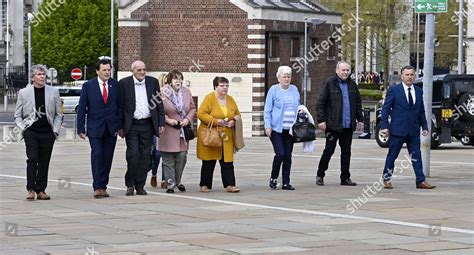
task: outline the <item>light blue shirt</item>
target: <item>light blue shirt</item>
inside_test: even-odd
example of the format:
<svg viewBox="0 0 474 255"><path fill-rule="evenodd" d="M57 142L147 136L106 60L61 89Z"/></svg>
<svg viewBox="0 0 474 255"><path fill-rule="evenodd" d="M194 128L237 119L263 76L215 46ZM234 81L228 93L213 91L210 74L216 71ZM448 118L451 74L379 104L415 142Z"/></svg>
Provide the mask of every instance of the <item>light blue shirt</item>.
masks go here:
<svg viewBox="0 0 474 255"><path fill-rule="evenodd" d="M343 128L351 128L351 120L350 103L349 96L348 85L346 81L339 80L339 85L341 89L342 93L343 105L342 124Z"/></svg>
<svg viewBox="0 0 474 255"><path fill-rule="evenodd" d="M283 130L289 130L292 126L295 119L296 114L296 110L294 107L293 100L294 100L291 94L288 89L285 90L281 89L281 92L283 96L284 100L284 104L283 125Z"/></svg>
<svg viewBox="0 0 474 255"><path fill-rule="evenodd" d="M274 131L281 133L283 129L285 108L285 100L279 83L271 87L268 92L266 97L264 109L264 125L265 129L270 128ZM286 91L292 98L292 107L295 112L300 104L300 95L295 85L290 85Z"/></svg>

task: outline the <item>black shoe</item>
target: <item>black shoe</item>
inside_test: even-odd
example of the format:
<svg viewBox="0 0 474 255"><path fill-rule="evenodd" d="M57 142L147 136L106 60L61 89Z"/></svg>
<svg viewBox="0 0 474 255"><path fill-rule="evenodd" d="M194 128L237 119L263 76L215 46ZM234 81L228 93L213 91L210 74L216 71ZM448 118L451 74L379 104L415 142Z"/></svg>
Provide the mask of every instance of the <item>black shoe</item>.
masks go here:
<svg viewBox="0 0 474 255"><path fill-rule="evenodd" d="M320 186L324 186L324 177L321 177L317 176L316 179L316 185Z"/></svg>
<svg viewBox="0 0 474 255"><path fill-rule="evenodd" d="M269 182L269 187L272 189L276 189L277 187L278 180L277 179L273 179L271 178Z"/></svg>
<svg viewBox="0 0 474 255"><path fill-rule="evenodd" d="M295 190L295 188L290 184L284 184L282 187L283 190Z"/></svg>
<svg viewBox="0 0 474 255"><path fill-rule="evenodd" d="M126 197L127 196L133 196L134 194L134 188L132 187L127 187Z"/></svg>
<svg viewBox="0 0 474 255"><path fill-rule="evenodd" d="M174 193L174 189L168 189L167 188L166 193Z"/></svg>
<svg viewBox="0 0 474 255"><path fill-rule="evenodd" d="M180 184L176 187L182 192L186 192L186 189L184 185L183 184Z"/></svg>
<svg viewBox="0 0 474 255"><path fill-rule="evenodd" d="M341 180L341 185L346 186L355 186L358 184L354 182L349 178L345 180Z"/></svg>
<svg viewBox="0 0 474 255"><path fill-rule="evenodd" d="M145 191L142 187L141 189L137 189L136 192L137 195L147 195L146 189Z"/></svg>

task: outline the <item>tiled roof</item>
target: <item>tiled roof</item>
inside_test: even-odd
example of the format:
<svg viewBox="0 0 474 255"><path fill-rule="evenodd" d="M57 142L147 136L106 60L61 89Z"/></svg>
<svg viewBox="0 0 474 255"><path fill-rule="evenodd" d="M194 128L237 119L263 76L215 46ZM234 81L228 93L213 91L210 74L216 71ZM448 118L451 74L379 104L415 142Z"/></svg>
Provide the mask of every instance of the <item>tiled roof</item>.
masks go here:
<svg viewBox="0 0 474 255"><path fill-rule="evenodd" d="M277 9L297 11L310 12L332 12L320 4L316 3L315 1L307 0L245 0L255 8Z"/></svg>

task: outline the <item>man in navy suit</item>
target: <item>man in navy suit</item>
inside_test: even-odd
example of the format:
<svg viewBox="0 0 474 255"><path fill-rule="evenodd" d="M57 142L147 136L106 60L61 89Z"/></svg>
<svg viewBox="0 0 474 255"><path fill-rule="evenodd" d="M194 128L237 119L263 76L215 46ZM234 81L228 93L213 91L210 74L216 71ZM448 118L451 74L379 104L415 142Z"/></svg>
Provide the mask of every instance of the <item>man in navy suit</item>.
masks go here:
<svg viewBox="0 0 474 255"><path fill-rule="evenodd" d="M119 86L118 82L110 77L111 71L111 63L107 60L100 60L96 66L97 78L89 81L83 84L77 114L77 131L81 139L88 137L91 149L91 163L93 179L94 198L110 197L106 191L116 143L118 131L122 128L122 117L119 105ZM85 117L87 114L87 132L85 128Z"/></svg>
<svg viewBox="0 0 474 255"><path fill-rule="evenodd" d="M125 177L125 183L127 187L126 196L133 196L136 189L136 195L148 195L144 188L149 168L150 155L153 135L159 136L164 131L164 109L160 94L159 81L155 78L150 76L146 76L146 67L143 61L138 60L131 63L132 75L120 80L120 105L123 112L123 130L118 134L122 137L125 137L127 148L126 152L127 170Z"/></svg>
<svg viewBox="0 0 474 255"><path fill-rule="evenodd" d="M381 118L381 132L390 135L389 144L389 150L386 159L383 174L384 184L384 188L389 189L393 189L391 179L394 169L394 163L399 154L404 143L406 143L409 152L416 177L416 187L420 189L432 189L436 187L426 182L423 170L420 148L420 126L422 129L422 135L425 136L429 134L423 100L423 91L419 88L412 85L415 78L415 69L411 66L402 67L401 74L402 83L391 87L388 92L383 106ZM391 117L391 122L387 121L389 116Z"/></svg>

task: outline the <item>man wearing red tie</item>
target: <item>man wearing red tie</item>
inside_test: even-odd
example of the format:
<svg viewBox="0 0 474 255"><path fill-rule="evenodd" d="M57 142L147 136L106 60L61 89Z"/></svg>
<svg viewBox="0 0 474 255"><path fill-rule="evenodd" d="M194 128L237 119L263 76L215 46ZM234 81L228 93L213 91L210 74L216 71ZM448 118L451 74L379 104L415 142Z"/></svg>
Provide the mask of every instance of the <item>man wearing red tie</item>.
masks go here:
<svg viewBox="0 0 474 255"><path fill-rule="evenodd" d="M93 179L94 198L110 197L106 191L116 143L117 134L122 127L122 116L118 101L119 97L119 86L118 82L110 77L111 69L111 65L108 60L102 59L96 65L97 78L89 81L83 84L77 114L77 131L81 139L88 137L91 149L91 164ZM86 114L87 116L87 125L85 125ZM87 126L87 131L84 127Z"/></svg>

